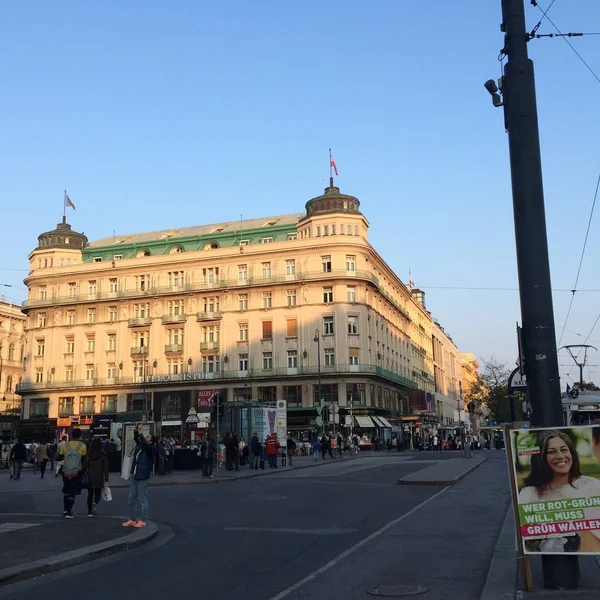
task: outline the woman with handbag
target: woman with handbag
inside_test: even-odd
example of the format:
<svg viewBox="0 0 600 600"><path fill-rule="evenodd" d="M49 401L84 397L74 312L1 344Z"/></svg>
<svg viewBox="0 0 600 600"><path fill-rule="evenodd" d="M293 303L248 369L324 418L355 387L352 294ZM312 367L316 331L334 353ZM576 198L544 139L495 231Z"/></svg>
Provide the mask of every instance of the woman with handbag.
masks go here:
<svg viewBox="0 0 600 600"><path fill-rule="evenodd" d="M102 494L102 490L108 483L109 478L108 461L107 454L103 451L100 439L92 439L87 459L88 489L87 503L88 511L88 518L98 514L98 507Z"/></svg>

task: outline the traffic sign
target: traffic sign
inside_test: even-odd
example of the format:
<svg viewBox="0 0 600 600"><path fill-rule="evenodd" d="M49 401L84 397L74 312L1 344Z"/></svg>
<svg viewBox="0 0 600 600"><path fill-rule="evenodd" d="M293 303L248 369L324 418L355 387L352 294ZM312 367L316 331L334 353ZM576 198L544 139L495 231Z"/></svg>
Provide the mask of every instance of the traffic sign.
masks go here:
<svg viewBox="0 0 600 600"><path fill-rule="evenodd" d="M339 405L336 403L332 403L329 408L330 410L333 415L337 415L339 412Z"/></svg>
<svg viewBox="0 0 600 600"><path fill-rule="evenodd" d="M316 419L316 424L318 427L322 427L323 425L323 420L321 416L318 416Z"/></svg>

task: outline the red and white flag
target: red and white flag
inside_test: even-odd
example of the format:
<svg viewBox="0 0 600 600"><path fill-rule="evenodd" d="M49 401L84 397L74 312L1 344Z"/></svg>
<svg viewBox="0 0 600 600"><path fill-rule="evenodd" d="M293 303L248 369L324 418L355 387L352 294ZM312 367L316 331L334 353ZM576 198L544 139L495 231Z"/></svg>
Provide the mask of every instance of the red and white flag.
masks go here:
<svg viewBox="0 0 600 600"><path fill-rule="evenodd" d="M336 176L340 176L338 174L338 170L334 159L331 153L331 149L329 153L330 155L330 169L331 167L334 171Z"/></svg>
<svg viewBox="0 0 600 600"><path fill-rule="evenodd" d="M65 207L70 207L74 209L72 210L75 210L75 206L73 202L71 200L66 192L65 193Z"/></svg>

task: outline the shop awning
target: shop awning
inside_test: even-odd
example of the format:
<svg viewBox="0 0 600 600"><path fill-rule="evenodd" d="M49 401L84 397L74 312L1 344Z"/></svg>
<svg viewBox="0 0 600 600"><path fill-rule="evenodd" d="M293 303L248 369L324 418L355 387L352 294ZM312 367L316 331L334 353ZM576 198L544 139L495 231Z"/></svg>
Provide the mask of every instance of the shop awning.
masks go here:
<svg viewBox="0 0 600 600"><path fill-rule="evenodd" d="M366 416L355 416L355 418L359 427L364 428L374 428L375 426L373 422L370 417Z"/></svg>
<svg viewBox="0 0 600 600"><path fill-rule="evenodd" d="M382 427L387 428L392 428L392 426L390 422L386 419L383 417L377 417L378 420L382 423Z"/></svg>

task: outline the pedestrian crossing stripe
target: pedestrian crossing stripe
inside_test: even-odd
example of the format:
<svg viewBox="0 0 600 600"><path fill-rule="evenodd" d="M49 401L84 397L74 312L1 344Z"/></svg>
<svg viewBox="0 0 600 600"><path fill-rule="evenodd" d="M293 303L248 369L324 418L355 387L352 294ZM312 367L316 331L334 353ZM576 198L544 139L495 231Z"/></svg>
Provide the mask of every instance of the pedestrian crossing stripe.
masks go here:
<svg viewBox="0 0 600 600"><path fill-rule="evenodd" d="M0 523L0 534L23 529L34 527L41 525L41 523Z"/></svg>

